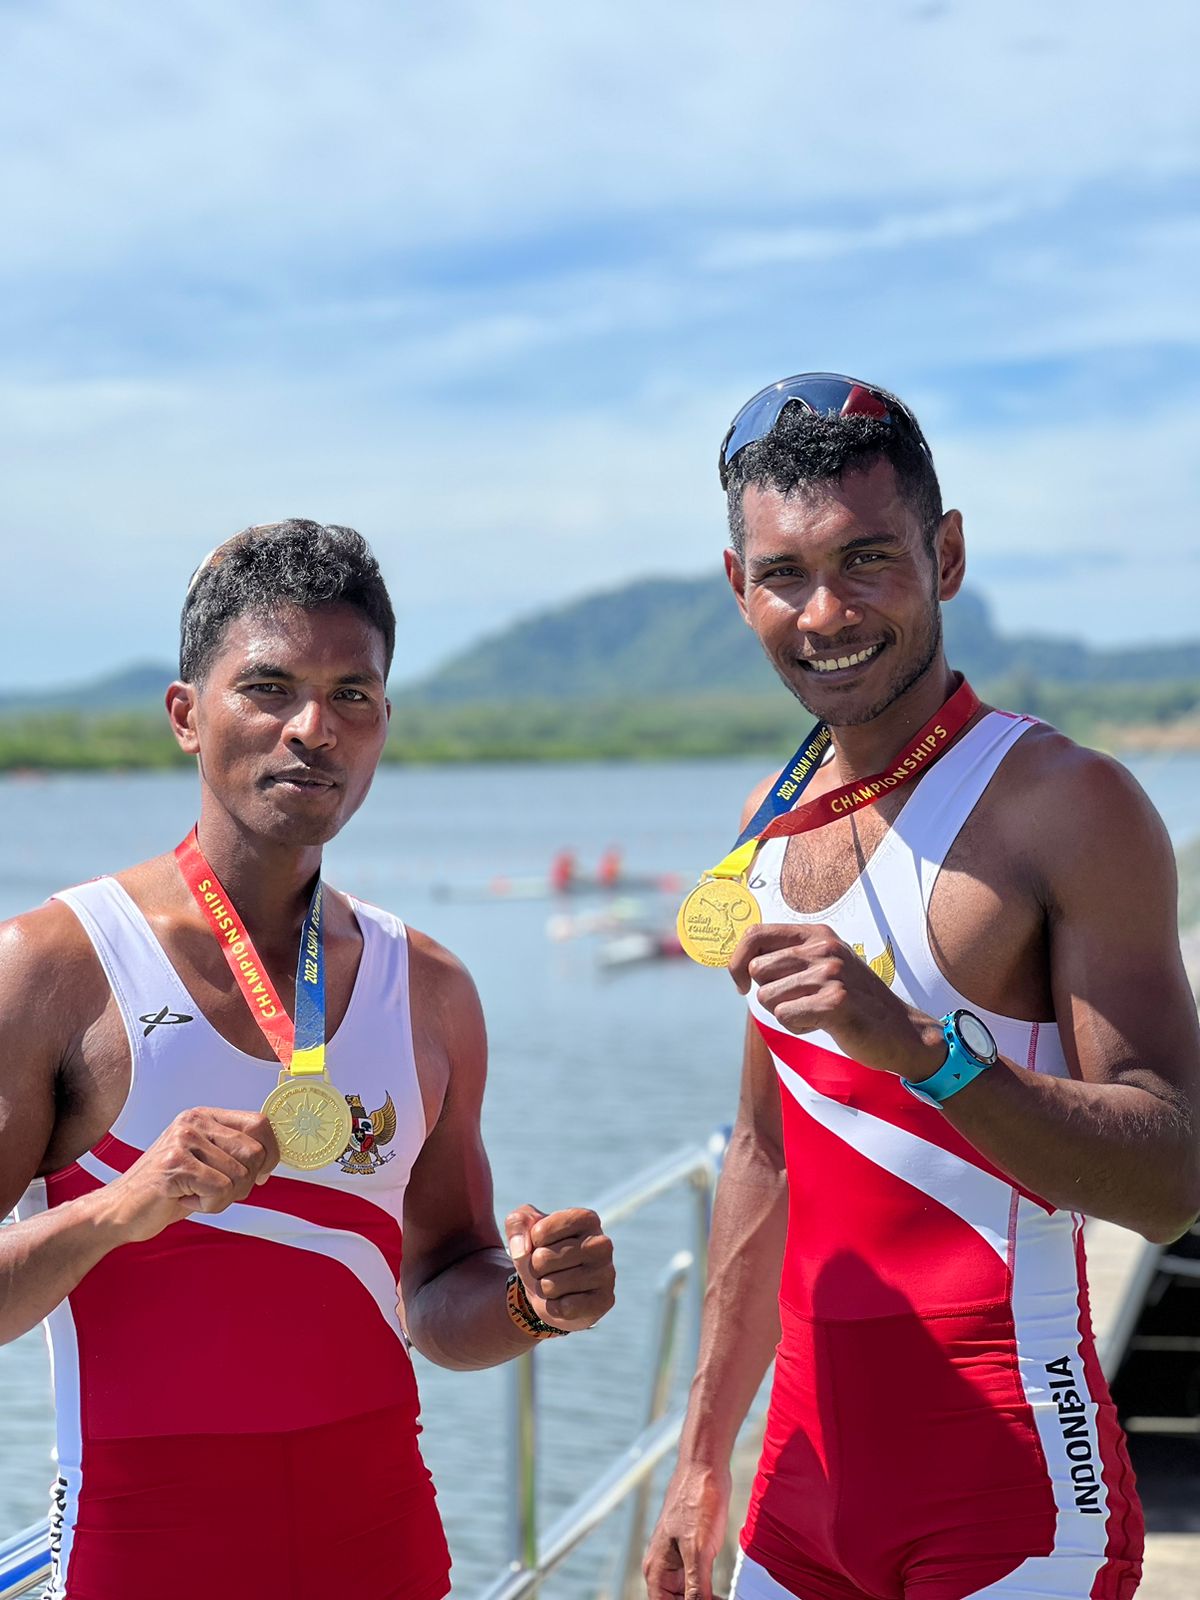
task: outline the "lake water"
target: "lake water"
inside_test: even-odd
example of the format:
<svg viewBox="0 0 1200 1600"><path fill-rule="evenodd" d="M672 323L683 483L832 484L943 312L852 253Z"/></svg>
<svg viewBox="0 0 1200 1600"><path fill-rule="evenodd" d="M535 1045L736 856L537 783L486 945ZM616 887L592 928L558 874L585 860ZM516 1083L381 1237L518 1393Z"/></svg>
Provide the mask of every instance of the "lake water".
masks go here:
<svg viewBox="0 0 1200 1600"><path fill-rule="evenodd" d="M546 1209L590 1200L674 1148L700 1141L734 1116L744 1011L727 977L680 961L604 974L591 942L552 943L545 934L552 906L536 901L469 903L436 898L433 886L483 883L498 874L542 876L555 849L571 846L586 869L609 844L621 846L629 871L695 873L728 845L743 796L765 769L762 762L384 770L360 815L327 853L330 881L400 914L456 950L475 974L488 1017L493 1063L483 1125L495 1172L498 1212L527 1199ZM652 1288L666 1260L684 1242L685 1218L679 1201L664 1201L617 1234L621 1294L617 1309L595 1333L554 1346L540 1363L545 1515L565 1506L640 1424ZM196 789L190 775L136 775L0 781L0 918L36 904L54 890L172 847L193 819ZM454 1374L419 1363L426 1457L436 1479L455 1563L456 1594L470 1594L498 1571L507 1556L506 1456L508 1427L504 1373ZM52 1431L46 1357L39 1332L0 1350L0 1536L45 1513ZM1200 831L1200 756L1132 759L1131 763L1180 844ZM589 1553L575 1561L576 1581L556 1585L554 1593L581 1592L599 1557Z"/></svg>

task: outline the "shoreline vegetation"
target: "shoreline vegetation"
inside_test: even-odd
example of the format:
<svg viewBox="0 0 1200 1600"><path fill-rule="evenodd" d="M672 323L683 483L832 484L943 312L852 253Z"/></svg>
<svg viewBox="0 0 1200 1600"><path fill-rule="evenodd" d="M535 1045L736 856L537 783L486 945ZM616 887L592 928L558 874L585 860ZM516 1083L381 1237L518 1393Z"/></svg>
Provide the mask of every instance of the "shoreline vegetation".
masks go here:
<svg viewBox="0 0 1200 1600"><path fill-rule="evenodd" d="M745 757L761 760L764 771L785 758L808 723L793 701L776 691L772 694L574 702L558 700L436 705L397 700L383 761L393 765L428 766L494 762L635 761ZM983 684L984 701L1039 716L1079 741L1116 755L1200 753L1200 682L1116 687L1034 684L1027 680ZM187 770L192 761L177 749L162 712L141 710L117 712L44 711L36 714L0 714L0 782L63 773ZM1200 1003L1200 837L1178 851L1184 966Z"/></svg>
<svg viewBox="0 0 1200 1600"><path fill-rule="evenodd" d="M698 759L738 756L780 759L806 726L806 715L781 690L765 693L567 700L548 699L436 704L397 698L384 762L415 765L530 761ZM1200 752L1200 682L1113 685L1068 685L1013 678L980 686L986 701L1036 715L1084 743L1115 753ZM58 710L0 715L0 773L152 770L186 766L190 760L177 750L161 711L142 709L102 712Z"/></svg>

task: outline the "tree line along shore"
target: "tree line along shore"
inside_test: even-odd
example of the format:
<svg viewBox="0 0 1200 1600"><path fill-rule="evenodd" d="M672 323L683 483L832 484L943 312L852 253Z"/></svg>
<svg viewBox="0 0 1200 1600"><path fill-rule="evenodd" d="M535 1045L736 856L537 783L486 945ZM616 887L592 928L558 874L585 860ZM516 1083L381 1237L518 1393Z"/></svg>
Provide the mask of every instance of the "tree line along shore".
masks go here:
<svg viewBox="0 0 1200 1600"><path fill-rule="evenodd" d="M645 760L748 756L770 761L793 744L805 720L793 701L780 690L767 693L569 700L537 699L436 704L397 698L384 761L423 765L493 761ZM1036 715L1085 743L1115 752L1200 751L1200 682L1112 685L1070 685L1003 680L979 686L986 701ZM186 765L159 710L141 709L90 713L62 710L0 715L0 772L154 770Z"/></svg>
<svg viewBox="0 0 1200 1600"><path fill-rule="evenodd" d="M505 761L654 760L741 756L762 760L764 771L789 752L806 723L793 702L782 696L740 696L585 702L525 701L506 704L429 705L397 702L384 760L393 764L426 765ZM1087 687L995 683L980 690L988 702L1029 711L1085 743L1116 753L1200 753L1200 684L1129 686L1106 690ZM51 773L187 769L191 759L179 751L159 711L86 713L56 711L24 716L0 716L0 772L13 778ZM1189 976L1200 1001L1200 841L1198 837L1179 851L1180 921Z"/></svg>

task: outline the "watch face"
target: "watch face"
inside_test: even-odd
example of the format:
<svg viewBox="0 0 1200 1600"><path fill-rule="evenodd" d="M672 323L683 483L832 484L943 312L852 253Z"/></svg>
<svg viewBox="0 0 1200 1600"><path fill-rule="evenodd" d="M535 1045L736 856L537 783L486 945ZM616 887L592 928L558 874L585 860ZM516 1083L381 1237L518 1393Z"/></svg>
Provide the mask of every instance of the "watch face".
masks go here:
<svg viewBox="0 0 1200 1600"><path fill-rule="evenodd" d="M990 1064L997 1058L997 1048L993 1037L984 1023L975 1015L967 1011L960 1011L955 1018L955 1027L959 1037L966 1048L977 1060Z"/></svg>

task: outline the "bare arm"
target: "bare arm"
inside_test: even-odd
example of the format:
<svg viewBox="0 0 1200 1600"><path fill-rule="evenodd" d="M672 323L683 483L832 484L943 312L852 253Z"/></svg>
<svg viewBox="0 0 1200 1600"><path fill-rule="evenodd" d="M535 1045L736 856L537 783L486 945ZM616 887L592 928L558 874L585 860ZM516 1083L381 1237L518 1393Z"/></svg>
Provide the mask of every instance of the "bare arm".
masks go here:
<svg viewBox="0 0 1200 1600"><path fill-rule="evenodd" d="M1128 773L1092 752L1076 750L1024 796L1021 818L1043 875L1055 1015L1074 1077L1058 1080L1004 1059L928 1115L945 1115L982 1153L1020 1184L1055 1205L1102 1217L1163 1243L1186 1231L1200 1212L1200 1032L1178 947L1174 858L1160 821ZM769 926L750 931L730 967L742 991L758 982L758 998L782 1026L799 1035L823 1027L854 1060L919 1081L942 1066L947 1052L938 1021L904 1004L826 927Z"/></svg>
<svg viewBox="0 0 1200 1600"><path fill-rule="evenodd" d="M48 909L6 924L0 932L0 1216L10 1212L43 1166L56 1124L56 1079L60 1064L71 1043L69 1018L79 1015L79 1000L94 1011L98 1002L79 969L78 955L68 947L61 962L53 959L53 939L69 914ZM8 1343L33 1327L73 1289L88 1270L116 1243L90 1196L0 1230L0 1343ZM73 1006L69 990L82 976L85 980Z"/></svg>
<svg viewBox="0 0 1200 1600"><path fill-rule="evenodd" d="M730 1458L738 1432L771 1361L779 1335L778 1290L787 1224L787 1190L778 1089L773 1063L754 1024L748 1022L740 1106L715 1203L699 1360L692 1384L676 1469L643 1566L651 1600L685 1594L709 1600L713 1563L725 1537L730 1494Z"/></svg>
<svg viewBox="0 0 1200 1600"><path fill-rule="evenodd" d="M10 1342L34 1326L61 1302L111 1249L153 1236L174 1221L198 1211L218 1212L265 1180L278 1157L272 1134L258 1115L202 1109L182 1114L128 1171L104 1187L0 1230L0 1343ZM6 925L0 932L0 1216L12 1211L33 1178L78 1156L86 1139L55 1161L50 1153L63 1150L57 1089L62 1064L75 1053L83 1053L107 1003L107 987L69 911L50 906ZM75 1118L81 1128L87 1123L86 1110Z"/></svg>
<svg viewBox="0 0 1200 1600"><path fill-rule="evenodd" d="M491 1366L526 1352L533 1342L507 1312L505 1286L515 1261L533 1311L548 1324L570 1331L592 1325L613 1303L612 1249L593 1212L574 1210L544 1216L533 1207L523 1206L507 1220L515 1257L505 1252L494 1218L491 1171L479 1128L486 1073L486 1036L478 997L469 975L454 958L431 941L413 935L414 1031L425 1054L443 1052L446 1087L441 1111L414 1166L405 1201L402 1293L409 1336L424 1356L442 1366L463 1369Z"/></svg>
<svg viewBox="0 0 1200 1600"><path fill-rule="evenodd" d="M1177 928L1177 884L1173 851L1158 817L1127 774L1099 758L1090 758L1072 778L1072 799L1038 818L1045 846L1052 985L1056 1013L1073 1078L1055 1080L1006 1061L946 1102L945 1114L977 1147L1019 1182L1053 1203L1131 1227L1156 1242L1168 1242L1188 1229L1200 1213L1200 1028L1181 957Z"/></svg>
<svg viewBox="0 0 1200 1600"><path fill-rule="evenodd" d="M36 1326L75 1289L84 1276L111 1250L128 1241L102 1190L0 1229L0 1345L14 1340Z"/></svg>

